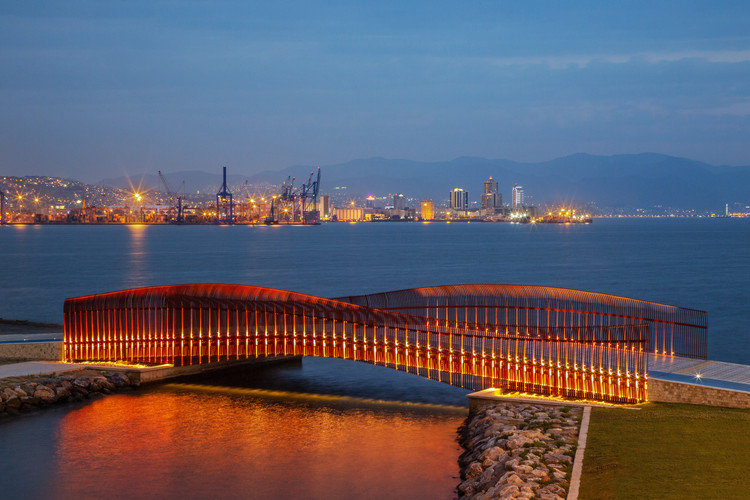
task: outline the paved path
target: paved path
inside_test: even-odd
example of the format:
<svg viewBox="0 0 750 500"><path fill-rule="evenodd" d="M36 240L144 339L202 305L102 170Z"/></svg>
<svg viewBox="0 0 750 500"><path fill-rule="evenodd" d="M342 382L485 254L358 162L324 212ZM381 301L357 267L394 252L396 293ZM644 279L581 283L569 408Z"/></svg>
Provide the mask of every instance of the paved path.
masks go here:
<svg viewBox="0 0 750 500"><path fill-rule="evenodd" d="M0 344L9 343L32 342L38 342L63 341L63 332L50 331L46 333L33 333L11 334L4 334L0 335Z"/></svg>
<svg viewBox="0 0 750 500"><path fill-rule="evenodd" d="M590 420L591 406L586 406L584 409L581 424L579 431L579 436L571 477L570 485L567 497L567 500L577 500L579 492L583 461L587 438L587 434Z"/></svg>
<svg viewBox="0 0 750 500"><path fill-rule="evenodd" d="M750 366L746 365L716 361L651 355L649 361L649 378L702 385L710 387L729 389L745 392L750 392Z"/></svg>
<svg viewBox="0 0 750 500"><path fill-rule="evenodd" d="M28 362L16 363L4 365L0 365L0 378L36 375L62 372L67 371L79 370L86 367L85 365L67 364L51 361L32 361Z"/></svg>

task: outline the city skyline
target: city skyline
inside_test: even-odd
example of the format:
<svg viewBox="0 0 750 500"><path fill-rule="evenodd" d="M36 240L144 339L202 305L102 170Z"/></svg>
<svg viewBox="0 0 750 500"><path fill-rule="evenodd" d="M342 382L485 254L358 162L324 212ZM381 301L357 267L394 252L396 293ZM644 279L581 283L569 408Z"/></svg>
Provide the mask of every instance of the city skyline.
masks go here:
<svg viewBox="0 0 750 500"><path fill-rule="evenodd" d="M105 6L87 2L59 5L6 3L0 8L1 48L0 102L4 110L0 122L0 175L60 175L90 180L131 172L189 170L222 163L249 173L301 164L330 164L379 155L428 161L471 155L535 162L581 152L603 155L654 152L692 158L717 165L748 165L750 41L747 37L748 4L734 1L710 6L696 2L614 5L586 2L573 5L518 5L438 3L360 3L356 6L294 2L278 5L132 2Z"/></svg>

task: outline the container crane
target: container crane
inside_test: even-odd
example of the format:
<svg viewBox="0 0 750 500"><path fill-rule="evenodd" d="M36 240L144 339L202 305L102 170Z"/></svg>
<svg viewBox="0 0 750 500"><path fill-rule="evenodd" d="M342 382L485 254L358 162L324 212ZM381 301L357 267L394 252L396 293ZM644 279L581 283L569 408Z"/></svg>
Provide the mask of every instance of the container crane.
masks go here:
<svg viewBox="0 0 750 500"><path fill-rule="evenodd" d="M320 180L320 167L317 168L317 177L315 181L313 181L314 172L311 172L307 184L302 185L300 193L302 217L304 223L309 224L315 224L319 222L319 212L317 209L317 198L319 190ZM310 210L310 205L312 205L312 209Z"/></svg>
<svg viewBox="0 0 750 500"><path fill-rule="evenodd" d="M226 165L223 168L223 183L220 190L216 196L216 222L220 224L234 224L234 207L232 194L228 189L226 181Z"/></svg>
<svg viewBox="0 0 750 500"><path fill-rule="evenodd" d="M177 212L176 223L182 223L183 221L182 193L181 195L180 192L184 187L185 181L183 180L177 193L172 192L169 186L165 177L159 169L158 174L163 184L170 199L171 203L174 207L175 199L177 203Z"/></svg>

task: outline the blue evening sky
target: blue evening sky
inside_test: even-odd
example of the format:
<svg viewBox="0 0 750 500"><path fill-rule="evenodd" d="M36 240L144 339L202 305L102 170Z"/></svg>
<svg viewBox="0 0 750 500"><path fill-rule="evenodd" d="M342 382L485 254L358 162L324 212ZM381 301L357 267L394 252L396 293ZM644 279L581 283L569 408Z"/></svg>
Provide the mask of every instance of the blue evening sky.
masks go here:
<svg viewBox="0 0 750 500"><path fill-rule="evenodd" d="M540 162L576 152L599 154L656 152L693 158L715 164L750 165L750 2L678 2L396 1L317 2L309 1L238 2L198 1L89 1L39 2L0 0L0 173L8 175L51 174L90 180L130 172L200 169L211 172L226 164L237 174L296 165L328 164L372 156L432 161L466 155Z"/></svg>

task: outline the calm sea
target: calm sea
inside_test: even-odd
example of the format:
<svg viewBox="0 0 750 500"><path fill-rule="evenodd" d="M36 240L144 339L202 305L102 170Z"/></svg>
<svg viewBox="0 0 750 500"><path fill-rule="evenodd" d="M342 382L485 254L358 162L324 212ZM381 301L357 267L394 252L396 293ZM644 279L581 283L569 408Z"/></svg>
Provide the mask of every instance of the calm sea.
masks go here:
<svg viewBox="0 0 750 500"><path fill-rule="evenodd" d="M241 283L279 288L330 297L440 284L489 283L550 285L603 292L709 311L710 358L750 364L750 258L750 220L722 219L596 220L593 225L429 224L330 224L317 227L33 226L0 227L0 317L61 323L63 300L68 297L142 286L199 282ZM78 404L67 405L0 422L0 464L3 498L326 498L452 498L458 478L456 430L464 419L467 391L392 370L349 361L306 358L301 362L235 375L217 375L187 384L167 384Z"/></svg>
<svg viewBox="0 0 750 500"><path fill-rule="evenodd" d="M368 293L431 285L467 283L489 283L551 285L613 294L709 311L709 358L750 364L750 219L599 219L590 225L535 225L464 223L387 223L331 224L313 227L125 226L0 226L0 317L61 323L63 300L68 297L150 285L215 282L259 285L330 297Z"/></svg>

